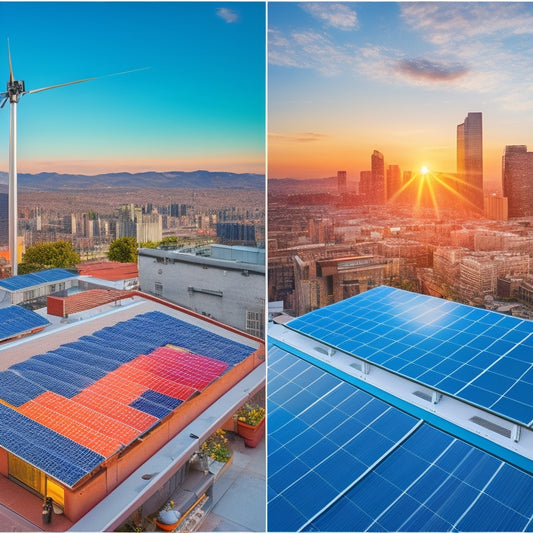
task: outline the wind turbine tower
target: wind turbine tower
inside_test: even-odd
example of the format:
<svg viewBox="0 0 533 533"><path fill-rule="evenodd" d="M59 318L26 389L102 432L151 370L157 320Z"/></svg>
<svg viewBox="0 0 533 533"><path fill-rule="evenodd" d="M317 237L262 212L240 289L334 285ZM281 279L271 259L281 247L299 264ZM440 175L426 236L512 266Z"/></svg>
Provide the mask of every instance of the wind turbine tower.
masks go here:
<svg viewBox="0 0 533 533"><path fill-rule="evenodd" d="M18 219L17 190L17 106L22 96L60 87L81 83L109 76L119 75L147 69L143 68L97 77L92 77L27 91L26 91L24 81L15 80L14 77L9 43L8 39L9 79L6 92L0 93L0 97L5 97L0 105L1 110L9 100L10 106L10 126L9 149L9 206L8 210L9 222L9 246L12 276L17 276L17 223Z"/></svg>

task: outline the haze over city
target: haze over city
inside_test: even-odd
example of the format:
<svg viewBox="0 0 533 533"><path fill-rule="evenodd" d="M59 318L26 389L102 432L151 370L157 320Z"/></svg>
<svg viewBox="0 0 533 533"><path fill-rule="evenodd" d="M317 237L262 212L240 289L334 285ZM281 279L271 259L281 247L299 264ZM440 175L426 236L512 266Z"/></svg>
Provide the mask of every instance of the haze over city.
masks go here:
<svg viewBox="0 0 533 533"><path fill-rule="evenodd" d="M6 82L9 77L7 38L9 38L15 79L25 81L26 91L96 76L102 79L22 97L18 112L18 171L31 173L48 172L91 174L119 171L215 170L264 173L265 113L265 5L260 3L128 2L111 3L105 2L1 2L0 17L5 23L5 33L0 44L0 70ZM0 171L8 171L9 108L8 104L0 113L0 145L6 147L0 154ZM145 67L149 68L119 76L108 75Z"/></svg>
<svg viewBox="0 0 533 533"><path fill-rule="evenodd" d="M506 144L533 145L527 115L533 108L530 87L533 81L529 50L533 24L533 5L526 3L339 3L301 3L276 2L269 5L269 83L268 92L269 126L269 178L316 178L333 176L339 168L347 171L349 180L358 180L360 171L369 169L371 152L376 149L383 153L387 164L397 164L404 170L419 171L422 167L441 172L456 172L456 129L469 111L483 112L484 182L491 184L501 182L501 160Z"/></svg>

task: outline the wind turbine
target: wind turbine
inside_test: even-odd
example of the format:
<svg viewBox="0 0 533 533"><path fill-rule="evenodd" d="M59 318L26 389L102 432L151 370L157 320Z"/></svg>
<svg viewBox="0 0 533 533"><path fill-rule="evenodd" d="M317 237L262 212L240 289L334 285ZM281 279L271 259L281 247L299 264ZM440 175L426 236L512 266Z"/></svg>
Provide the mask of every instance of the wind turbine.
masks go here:
<svg viewBox="0 0 533 533"><path fill-rule="evenodd" d="M15 80L14 77L9 42L8 38L9 79L6 92L0 94L0 98L5 97L0 105L1 110L9 100L10 104L10 126L9 149L9 207L8 211L9 223L9 247L12 271L12 276L17 276L17 221L18 217L17 196L17 105L23 95L41 92L47 90L90 81L105 77L120 75L147 69L148 67L97 77L92 77L27 91L25 87L24 81Z"/></svg>

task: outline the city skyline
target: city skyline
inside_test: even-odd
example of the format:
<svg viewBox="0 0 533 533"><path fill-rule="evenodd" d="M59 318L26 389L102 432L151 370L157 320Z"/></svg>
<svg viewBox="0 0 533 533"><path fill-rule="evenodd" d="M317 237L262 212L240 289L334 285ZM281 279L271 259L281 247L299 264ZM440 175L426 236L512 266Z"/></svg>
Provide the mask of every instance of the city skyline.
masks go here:
<svg viewBox="0 0 533 533"><path fill-rule="evenodd" d="M269 129L269 178L320 178L334 175L340 169L348 171L348 181L357 181L361 170L369 170L369 155L375 149L384 154L385 165L399 165L402 170L419 171L423 165L431 171L456 173L456 128L469 112L482 112L484 119L484 183L501 183L501 163L506 144L529 144L528 115L533 108L533 101L527 88L533 80L533 74L528 55L533 29L533 5L525 3L373 3L276 3L269 4L269 85L268 89Z"/></svg>
<svg viewBox="0 0 533 533"><path fill-rule="evenodd" d="M1 2L0 17L9 24L0 44L0 70L6 83L9 77L7 38L9 38L15 79L24 81L28 90L93 77L101 78L90 82L23 97L18 111L19 173L55 172L90 174L117 171L217 170L265 173L265 4L251 2L209 3L183 2L60 2ZM7 104L0 112L0 145L5 147L0 156L0 171L8 171L9 108ZM117 76L111 74L143 68L148 69Z"/></svg>

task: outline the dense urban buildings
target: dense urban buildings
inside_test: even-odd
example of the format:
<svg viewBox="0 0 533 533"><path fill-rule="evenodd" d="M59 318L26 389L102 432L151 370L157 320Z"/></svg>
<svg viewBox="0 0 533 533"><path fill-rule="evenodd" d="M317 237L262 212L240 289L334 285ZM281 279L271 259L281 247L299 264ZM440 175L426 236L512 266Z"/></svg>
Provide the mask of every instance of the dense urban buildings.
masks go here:
<svg viewBox="0 0 533 533"><path fill-rule="evenodd" d="M482 121L482 113L478 112L468 113L463 123L457 126L457 188L460 195L472 206L483 211L483 144Z"/></svg>
<svg viewBox="0 0 533 533"><path fill-rule="evenodd" d="M533 215L533 152L528 152L526 145L512 145L506 146L502 161L502 172L503 192L504 196L508 198L509 206L509 217L524 217Z"/></svg>

